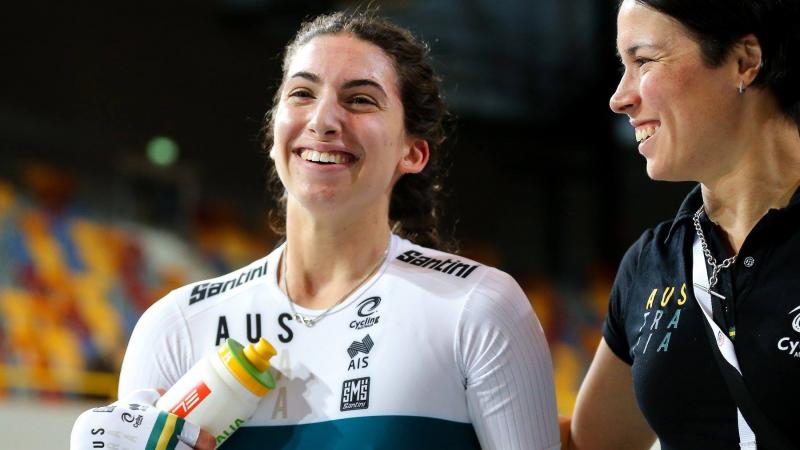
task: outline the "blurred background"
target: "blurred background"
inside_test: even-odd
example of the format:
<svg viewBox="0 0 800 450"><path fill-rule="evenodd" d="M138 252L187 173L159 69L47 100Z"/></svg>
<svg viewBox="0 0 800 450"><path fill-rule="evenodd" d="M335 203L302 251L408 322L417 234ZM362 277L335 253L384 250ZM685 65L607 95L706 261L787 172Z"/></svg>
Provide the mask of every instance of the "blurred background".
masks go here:
<svg viewBox="0 0 800 450"><path fill-rule="evenodd" d="M5 2L0 21L0 236L0 429L16 449L43 448L67 448L68 431L78 412L112 398L127 339L139 315L157 298L185 283L231 271L269 252L278 241L266 224L272 202L265 189L267 160L259 148L261 123L280 78L280 52L304 18L337 9L357 7L359 2L296 0L144 0L137 2ZM371 2L394 21L408 27L430 44L449 102L459 121L450 146L446 229L460 242L462 254L512 273L527 292L547 332L554 362L560 412L571 415L575 394L597 344L610 288L620 256L645 228L672 217L690 186L649 181L627 120L614 117L606 105L620 75L614 49L616 0L389 0Z"/></svg>

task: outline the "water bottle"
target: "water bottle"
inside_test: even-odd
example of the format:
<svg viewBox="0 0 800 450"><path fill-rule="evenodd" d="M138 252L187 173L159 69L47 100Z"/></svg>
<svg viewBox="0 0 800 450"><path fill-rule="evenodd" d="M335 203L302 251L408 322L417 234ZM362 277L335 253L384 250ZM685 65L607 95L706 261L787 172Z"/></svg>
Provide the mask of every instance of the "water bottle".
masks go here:
<svg viewBox="0 0 800 450"><path fill-rule="evenodd" d="M245 347L235 340L229 338L219 347L202 358L161 397L156 404L158 408L168 411L197 425L214 436L218 447L253 415L261 398L274 388L274 381L269 371L269 359L276 354L275 348L263 337L255 344L250 344Z"/></svg>

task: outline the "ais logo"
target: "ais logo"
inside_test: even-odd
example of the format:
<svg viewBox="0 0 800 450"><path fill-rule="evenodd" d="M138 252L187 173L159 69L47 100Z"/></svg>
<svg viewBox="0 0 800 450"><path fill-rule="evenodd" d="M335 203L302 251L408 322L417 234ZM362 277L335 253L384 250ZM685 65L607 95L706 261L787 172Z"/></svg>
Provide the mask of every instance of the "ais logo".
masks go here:
<svg viewBox="0 0 800 450"><path fill-rule="evenodd" d="M369 377L347 380L343 383L341 400L340 411L348 411L352 410L365 409L369 407L370 376Z"/></svg>
<svg viewBox="0 0 800 450"><path fill-rule="evenodd" d="M361 342L357 341L353 341L347 350L348 354L351 359L348 366L348 371L356 369L360 369L368 367L369 363L369 356L367 356L374 345L374 343L369 335L366 335ZM364 353L364 356L356 356L360 353Z"/></svg>

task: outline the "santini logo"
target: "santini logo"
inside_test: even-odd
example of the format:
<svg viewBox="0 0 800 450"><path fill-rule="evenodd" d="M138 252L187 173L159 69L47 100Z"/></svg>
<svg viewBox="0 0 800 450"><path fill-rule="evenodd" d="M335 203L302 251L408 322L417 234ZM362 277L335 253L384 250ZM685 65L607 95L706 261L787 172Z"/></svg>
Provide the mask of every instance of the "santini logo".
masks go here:
<svg viewBox="0 0 800 450"><path fill-rule="evenodd" d="M266 260L263 266L259 266L248 269L248 268L243 269L239 274L223 281L212 283L207 282L198 284L193 287L189 301L190 305L203 300L217 295L226 291L237 287L252 280L259 278L267 273L267 264Z"/></svg>
<svg viewBox="0 0 800 450"><path fill-rule="evenodd" d="M361 409L366 409L369 405L369 400L370 378L368 377L347 380L343 383L341 400L340 411L345 411Z"/></svg>
<svg viewBox="0 0 800 450"><path fill-rule="evenodd" d="M347 350L347 352L352 360L358 353L368 354L373 347L374 343L369 335L366 335L361 342L357 341L353 341Z"/></svg>
<svg viewBox="0 0 800 450"><path fill-rule="evenodd" d="M429 268L441 272L463 278L467 278L479 265L470 265L457 260L451 260L449 259L443 260L425 256L420 252L409 250L397 256L396 259L407 263L425 268Z"/></svg>

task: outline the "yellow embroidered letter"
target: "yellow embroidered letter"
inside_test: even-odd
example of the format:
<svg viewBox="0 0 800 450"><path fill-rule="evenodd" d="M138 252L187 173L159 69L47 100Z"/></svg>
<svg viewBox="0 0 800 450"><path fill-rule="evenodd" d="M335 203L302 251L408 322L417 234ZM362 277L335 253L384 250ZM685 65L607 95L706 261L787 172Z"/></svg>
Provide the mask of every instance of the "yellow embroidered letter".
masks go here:
<svg viewBox="0 0 800 450"><path fill-rule="evenodd" d="M646 309L650 309L653 305L654 300L657 292L657 288L654 288L650 295L646 305Z"/></svg>
<svg viewBox="0 0 800 450"><path fill-rule="evenodd" d="M674 287L666 287L661 300L660 305L663 307L667 306L667 305L673 294L675 289Z"/></svg>

